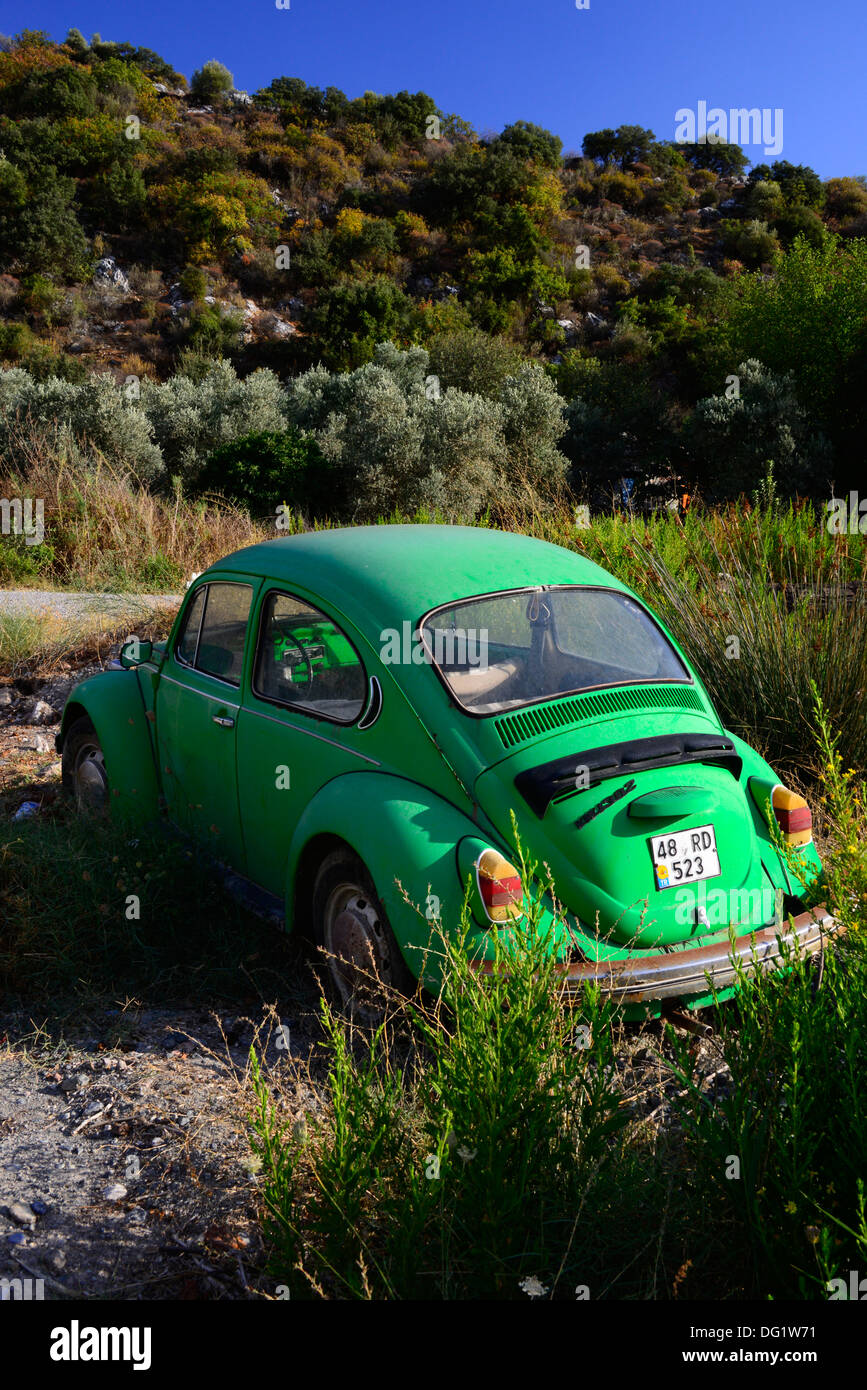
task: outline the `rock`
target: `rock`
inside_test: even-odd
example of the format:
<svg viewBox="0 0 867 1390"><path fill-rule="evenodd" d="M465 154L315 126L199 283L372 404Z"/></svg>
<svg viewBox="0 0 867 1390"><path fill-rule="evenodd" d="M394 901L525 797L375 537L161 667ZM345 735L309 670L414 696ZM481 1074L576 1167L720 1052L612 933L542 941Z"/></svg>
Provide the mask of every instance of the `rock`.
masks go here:
<svg viewBox="0 0 867 1390"><path fill-rule="evenodd" d="M2 687L0 690L0 709L9 707L14 704L15 698L9 687Z"/></svg>
<svg viewBox="0 0 867 1390"><path fill-rule="evenodd" d="M55 751L53 741L46 735L42 733L36 733L23 741L19 746L23 749L43 753L47 753Z"/></svg>
<svg viewBox="0 0 867 1390"><path fill-rule="evenodd" d="M15 1232L7 1236L7 1242L10 1244L15 1245L23 1243L26 1238L24 1232Z"/></svg>
<svg viewBox="0 0 867 1390"><path fill-rule="evenodd" d="M31 1230L35 1230L36 1220L36 1215L29 1204L22 1202L15 1202L7 1208L9 1217L19 1225L27 1227Z"/></svg>
<svg viewBox="0 0 867 1390"><path fill-rule="evenodd" d="M31 704L26 716L26 722L32 725L48 725L58 722L61 715L56 711L44 700L38 699Z"/></svg>
<svg viewBox="0 0 867 1390"><path fill-rule="evenodd" d="M127 1188L118 1182L107 1186L103 1192L103 1197L106 1201L113 1202L118 1202L124 1199L127 1195Z"/></svg>
<svg viewBox="0 0 867 1390"><path fill-rule="evenodd" d="M99 260L96 265L93 278L93 283L98 286L114 288L126 294L130 292L130 286L127 278L117 265L114 257L108 256Z"/></svg>
<svg viewBox="0 0 867 1390"><path fill-rule="evenodd" d="M261 313L257 323L257 329L266 336L279 337L285 337L294 335L298 332L294 325L271 312Z"/></svg>
<svg viewBox="0 0 867 1390"><path fill-rule="evenodd" d="M592 327L600 327L604 325L605 320L594 313L588 312L586 315L587 322Z"/></svg>
<svg viewBox="0 0 867 1390"><path fill-rule="evenodd" d="M66 1094L72 1094L84 1088L87 1084L87 1078L82 1074L71 1074L63 1079L60 1083L60 1090Z"/></svg>
<svg viewBox="0 0 867 1390"><path fill-rule="evenodd" d="M45 1215L48 1211L48 1207L46 1203L40 1199L33 1199L30 1204L32 1211L38 1216Z"/></svg>
<svg viewBox="0 0 867 1390"><path fill-rule="evenodd" d="M248 92L240 90L233 89L230 94L230 99L234 105L244 107L253 105L253 99Z"/></svg>

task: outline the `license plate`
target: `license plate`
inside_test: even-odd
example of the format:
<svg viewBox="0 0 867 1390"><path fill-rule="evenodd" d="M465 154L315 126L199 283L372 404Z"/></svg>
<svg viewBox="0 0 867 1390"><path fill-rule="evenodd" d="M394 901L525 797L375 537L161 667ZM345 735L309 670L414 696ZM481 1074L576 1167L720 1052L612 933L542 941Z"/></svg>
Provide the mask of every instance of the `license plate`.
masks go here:
<svg viewBox="0 0 867 1390"><path fill-rule="evenodd" d="M648 840L653 864L657 888L661 890L719 876L721 872L713 824L694 829L655 836Z"/></svg>

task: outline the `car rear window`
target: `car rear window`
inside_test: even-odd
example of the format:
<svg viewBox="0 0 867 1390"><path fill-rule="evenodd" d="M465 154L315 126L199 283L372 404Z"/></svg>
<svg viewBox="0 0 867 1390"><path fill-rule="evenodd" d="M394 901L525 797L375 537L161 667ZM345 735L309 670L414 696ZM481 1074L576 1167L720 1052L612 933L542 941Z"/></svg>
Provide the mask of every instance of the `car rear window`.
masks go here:
<svg viewBox="0 0 867 1390"><path fill-rule="evenodd" d="M424 619L419 630L429 656L459 704L476 715L498 712L566 694L637 682L691 682L691 676L657 623L637 601L619 591L583 586L565 586L518 591L465 600L434 611Z"/></svg>

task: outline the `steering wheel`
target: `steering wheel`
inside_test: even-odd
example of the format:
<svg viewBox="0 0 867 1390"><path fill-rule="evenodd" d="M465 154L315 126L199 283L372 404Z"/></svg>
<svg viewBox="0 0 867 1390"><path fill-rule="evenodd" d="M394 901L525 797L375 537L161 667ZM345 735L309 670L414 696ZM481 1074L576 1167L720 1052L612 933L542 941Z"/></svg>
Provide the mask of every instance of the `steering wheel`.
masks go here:
<svg viewBox="0 0 867 1390"><path fill-rule="evenodd" d="M284 632L280 638L283 649L280 657L285 655L286 646L295 647L299 652L303 661L298 664L307 666L307 682L302 686L293 679L289 679L289 684L296 688L300 694L306 694L311 690L314 676L313 662L310 654L306 648L297 638L290 634Z"/></svg>

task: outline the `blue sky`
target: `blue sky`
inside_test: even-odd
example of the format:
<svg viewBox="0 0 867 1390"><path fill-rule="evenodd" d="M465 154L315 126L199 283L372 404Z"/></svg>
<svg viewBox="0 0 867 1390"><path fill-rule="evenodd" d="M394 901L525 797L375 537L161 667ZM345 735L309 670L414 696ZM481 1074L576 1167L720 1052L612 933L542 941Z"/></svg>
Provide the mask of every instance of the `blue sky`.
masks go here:
<svg viewBox="0 0 867 1390"><path fill-rule="evenodd" d="M315 0L290 0L291 9L278 10L273 0L149 0L148 6L124 8L112 0L27 0L23 6L0 0L0 32L13 33L24 27L42 28L61 40L69 28L152 47L187 76L206 59L217 58L232 70L238 87L254 90L280 75L293 75L318 86L337 85L349 94L424 89L444 110L462 115L479 130L499 130L512 120L528 119L556 131L567 149L578 149L586 131L627 123L652 127L658 138L673 138L677 109L698 107L783 109L783 146L780 158L811 165L823 176L867 174L867 29L862 0L729 0L724 4L701 4L694 0L589 0L589 9L578 10L574 0ZM746 147L753 163L766 159L761 147Z"/></svg>

